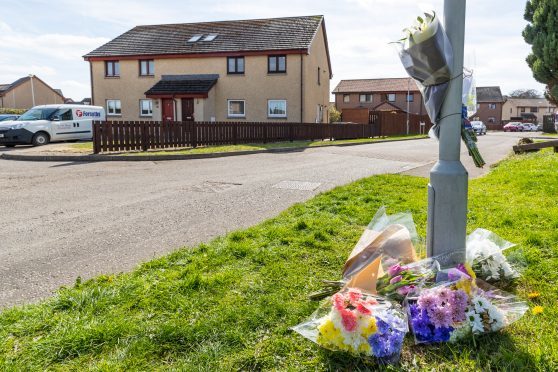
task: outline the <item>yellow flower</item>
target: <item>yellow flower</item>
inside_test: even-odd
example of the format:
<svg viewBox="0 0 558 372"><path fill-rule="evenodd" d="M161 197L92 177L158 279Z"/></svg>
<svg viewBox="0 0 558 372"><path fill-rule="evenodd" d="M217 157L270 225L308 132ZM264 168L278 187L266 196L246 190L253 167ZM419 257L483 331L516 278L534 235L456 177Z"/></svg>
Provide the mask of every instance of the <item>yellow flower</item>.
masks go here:
<svg viewBox="0 0 558 372"><path fill-rule="evenodd" d="M321 324L318 328L319 333L317 342L322 345L329 345L334 346L339 348L343 348L343 338L340 331L335 326L331 319L327 319L326 321Z"/></svg>
<svg viewBox="0 0 558 372"><path fill-rule="evenodd" d="M532 313L535 315L537 315L543 313L544 309L542 306L536 306L532 309Z"/></svg>
<svg viewBox="0 0 558 372"><path fill-rule="evenodd" d="M465 263L464 266L466 270L469 275L473 280L476 279L476 275L473 270L471 266L467 263Z"/></svg>
<svg viewBox="0 0 558 372"><path fill-rule="evenodd" d="M371 335L376 333L377 332L377 328L376 321L374 317L370 317L368 323L363 328L362 326L361 335L366 338L367 338Z"/></svg>
<svg viewBox="0 0 558 372"><path fill-rule="evenodd" d="M360 344L358 352L366 355L369 355L371 351L371 347L370 346L367 342L364 342Z"/></svg>
<svg viewBox="0 0 558 372"><path fill-rule="evenodd" d="M528 294L528 298L530 299L534 299L539 297L540 295L540 293L538 292L532 292Z"/></svg>
<svg viewBox="0 0 558 372"><path fill-rule="evenodd" d="M467 295L471 296L473 285L472 281L468 279L460 279L455 285L457 289L460 289L467 293Z"/></svg>

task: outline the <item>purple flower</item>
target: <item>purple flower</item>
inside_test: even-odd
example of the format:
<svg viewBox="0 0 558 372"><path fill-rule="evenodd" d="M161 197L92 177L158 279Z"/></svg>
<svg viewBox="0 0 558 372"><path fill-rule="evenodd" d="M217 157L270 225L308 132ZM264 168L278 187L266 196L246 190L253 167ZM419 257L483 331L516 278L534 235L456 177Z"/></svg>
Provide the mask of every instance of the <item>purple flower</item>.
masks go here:
<svg viewBox="0 0 558 372"><path fill-rule="evenodd" d="M396 292L403 297L414 291L416 287L413 285L406 285L408 286L403 286L397 289Z"/></svg>
<svg viewBox="0 0 558 372"><path fill-rule="evenodd" d="M401 275L399 275L394 277L390 280L390 284L394 284L399 282L403 279Z"/></svg>
<svg viewBox="0 0 558 372"><path fill-rule="evenodd" d="M434 327L438 328L447 327L451 326L453 320L451 312L449 308L445 307L437 307L428 312L428 314Z"/></svg>
<svg viewBox="0 0 558 372"><path fill-rule="evenodd" d="M452 291L448 288L440 288L442 289L438 290L438 296L441 301L446 303L449 302L452 297Z"/></svg>
<svg viewBox="0 0 558 372"><path fill-rule="evenodd" d="M435 307L439 304L439 299L434 293L430 292L425 292L419 297L418 302L419 307L423 309L427 310L431 309Z"/></svg>
<svg viewBox="0 0 558 372"><path fill-rule="evenodd" d="M453 328L451 327L444 327L440 328L436 328L432 339L433 342L445 342L449 341Z"/></svg>
<svg viewBox="0 0 558 372"><path fill-rule="evenodd" d="M393 277L399 274L404 269L398 264L396 264L388 268L388 275L391 277Z"/></svg>
<svg viewBox="0 0 558 372"><path fill-rule="evenodd" d="M379 358L388 357L400 353L405 333L406 332L400 330L405 328L403 320L388 313L382 318L376 316L376 323L378 328L378 332L368 338L368 341L372 349L374 356Z"/></svg>

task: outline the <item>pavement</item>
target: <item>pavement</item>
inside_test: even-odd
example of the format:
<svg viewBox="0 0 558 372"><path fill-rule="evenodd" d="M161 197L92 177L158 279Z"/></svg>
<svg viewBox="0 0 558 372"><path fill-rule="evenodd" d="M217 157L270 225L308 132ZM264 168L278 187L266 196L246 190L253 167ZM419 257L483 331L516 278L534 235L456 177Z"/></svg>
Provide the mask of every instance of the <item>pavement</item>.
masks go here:
<svg viewBox="0 0 558 372"><path fill-rule="evenodd" d="M35 162L0 160L0 279L0 307L29 303L50 296L58 287L72 285L78 276L87 279L102 273L116 273L131 270L138 264L185 246L192 246L237 229L250 226L274 216L295 203L302 202L319 193L364 177L386 173L401 173L426 177L437 158L438 145L434 140L422 139L402 142L367 144L357 146L312 148L284 153L268 153L220 158L172 161L82 163L74 162ZM489 166L507 156L520 135L513 133L491 133L479 139L479 147ZM472 177L482 176L490 169L477 170L463 149L461 158ZM15 151L0 147L0 153Z"/></svg>

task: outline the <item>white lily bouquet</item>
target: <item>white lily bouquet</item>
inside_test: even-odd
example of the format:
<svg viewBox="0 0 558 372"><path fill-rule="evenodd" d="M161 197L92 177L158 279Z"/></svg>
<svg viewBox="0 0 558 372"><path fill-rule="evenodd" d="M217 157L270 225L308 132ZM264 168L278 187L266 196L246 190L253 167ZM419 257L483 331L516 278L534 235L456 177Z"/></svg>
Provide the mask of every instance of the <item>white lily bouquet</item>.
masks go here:
<svg viewBox="0 0 558 372"><path fill-rule="evenodd" d="M408 74L416 80L423 96L426 109L431 120L434 124L430 133L432 137L439 138L439 126L441 110L452 75L453 57L453 50L450 42L435 12L431 14L425 13L424 17L418 17L414 25L404 30L405 35L401 42L400 58ZM467 113L462 118L462 138L477 167L482 167L485 163L478 150L472 128L467 128L465 124L469 125ZM464 84L464 92L463 103L466 107L471 108L470 91L473 79L468 75L465 79L468 84ZM469 108L463 111L468 112Z"/></svg>
<svg viewBox="0 0 558 372"><path fill-rule="evenodd" d="M401 42L400 58L408 74L416 80L423 96L426 109L434 125L432 131L437 138L439 134L439 118L442 106L451 78L451 67L453 63L453 49L446 34L435 13L431 14L425 13L424 17L417 17L417 22L412 26L404 30L405 35Z"/></svg>

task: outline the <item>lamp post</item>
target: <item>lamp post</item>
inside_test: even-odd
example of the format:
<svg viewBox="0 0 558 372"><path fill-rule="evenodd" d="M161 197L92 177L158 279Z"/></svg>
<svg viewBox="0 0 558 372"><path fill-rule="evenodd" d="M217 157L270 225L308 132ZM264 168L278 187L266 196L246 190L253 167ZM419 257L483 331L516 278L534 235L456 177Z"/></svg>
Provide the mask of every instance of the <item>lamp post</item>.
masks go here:
<svg viewBox="0 0 558 372"><path fill-rule="evenodd" d="M35 99L34 90L33 79L34 75L33 74L29 74L31 86L32 100L32 104L34 108L35 105Z"/></svg>
<svg viewBox="0 0 558 372"><path fill-rule="evenodd" d="M460 153L462 116L462 90L463 80L461 76L463 68L466 0L444 0L444 27L453 48L454 58L452 72L453 78L450 83L441 113L439 144L439 160L431 170L428 191L428 213L427 252L429 257L451 252L455 252L447 262L442 262L446 266L465 261L465 253L468 173L460 161Z"/></svg>

